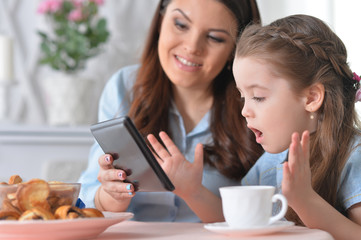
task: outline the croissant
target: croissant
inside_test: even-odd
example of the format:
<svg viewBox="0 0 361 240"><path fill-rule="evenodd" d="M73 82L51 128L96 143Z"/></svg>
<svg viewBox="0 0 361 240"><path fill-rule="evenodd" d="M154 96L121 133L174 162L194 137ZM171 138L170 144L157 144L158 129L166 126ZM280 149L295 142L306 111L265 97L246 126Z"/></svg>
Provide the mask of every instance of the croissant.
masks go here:
<svg viewBox="0 0 361 240"><path fill-rule="evenodd" d="M80 208L69 205L64 205L59 207L58 207L55 212L55 214L54 214L56 219L69 219L80 218L84 218L84 215L81 209Z"/></svg>
<svg viewBox="0 0 361 240"><path fill-rule="evenodd" d="M16 196L18 203L19 209L22 211L30 210L34 207L40 207L46 210L50 210L50 206L47 200L50 190L48 183L46 181L39 179L33 179L24 184L19 184L18 190Z"/></svg>
<svg viewBox="0 0 361 240"><path fill-rule="evenodd" d="M81 210L85 217L89 218L104 217L103 213L97 209L93 208L83 208L85 209L81 209Z"/></svg>
<svg viewBox="0 0 361 240"><path fill-rule="evenodd" d="M0 220L19 220L17 219L21 216L20 215L18 212L12 211L0 211Z"/></svg>
<svg viewBox="0 0 361 240"><path fill-rule="evenodd" d="M18 175L12 175L9 179L8 184L17 184L22 182L22 178Z"/></svg>
<svg viewBox="0 0 361 240"><path fill-rule="evenodd" d="M45 220L51 220L55 219L54 215L51 212L40 207L35 207L31 209L26 211L20 216L18 220L20 221L27 220L38 220L36 219Z"/></svg>

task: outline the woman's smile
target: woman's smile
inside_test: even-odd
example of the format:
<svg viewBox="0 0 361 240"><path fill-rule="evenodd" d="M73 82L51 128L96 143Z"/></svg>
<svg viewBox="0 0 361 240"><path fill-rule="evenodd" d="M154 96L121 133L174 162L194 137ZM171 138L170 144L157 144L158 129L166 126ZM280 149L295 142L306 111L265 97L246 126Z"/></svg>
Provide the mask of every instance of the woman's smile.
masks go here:
<svg viewBox="0 0 361 240"><path fill-rule="evenodd" d="M200 64L199 64L192 62L189 61L184 58L181 57L177 55L175 56L177 60L178 60L183 64L187 66L198 67L202 65Z"/></svg>
<svg viewBox="0 0 361 240"><path fill-rule="evenodd" d="M194 61L191 61L179 56L180 55L175 55L176 64L178 67L180 69L184 71L190 72L194 72L200 70L202 66L202 64L195 63Z"/></svg>

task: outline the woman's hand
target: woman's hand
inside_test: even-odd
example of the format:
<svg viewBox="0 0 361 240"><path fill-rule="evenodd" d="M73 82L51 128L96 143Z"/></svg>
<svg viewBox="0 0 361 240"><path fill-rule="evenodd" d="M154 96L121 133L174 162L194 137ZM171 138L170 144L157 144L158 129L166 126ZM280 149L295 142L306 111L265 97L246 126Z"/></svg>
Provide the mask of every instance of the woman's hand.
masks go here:
<svg viewBox="0 0 361 240"><path fill-rule="evenodd" d="M109 154L105 154L98 158L98 162L100 167L97 180L98 179L102 185L99 188L95 197L96 207L101 210L105 211L125 211L130 203L130 199L135 195L134 188L133 184L126 181L127 175L127 171L120 169L115 169L113 166L113 157Z"/></svg>
<svg viewBox="0 0 361 240"><path fill-rule="evenodd" d="M199 143L196 147L195 151L194 162L192 163L186 160L182 153L181 153L177 147L165 132L160 132L159 135L164 144L166 148L164 148L162 144L158 142L154 135L151 134L147 136L147 140L148 139L155 152L154 155L165 172L173 183L175 187L174 193L183 199L195 194L199 192L202 186L203 164L203 145Z"/></svg>
<svg viewBox="0 0 361 240"><path fill-rule="evenodd" d="M309 140L310 136L308 131L304 131L301 140L298 133L292 133L292 140L289 148L289 152L288 161L283 164L283 172L282 189L282 193L286 196L289 205L293 208L297 205L302 203L304 198L308 197L315 193L312 188L311 181L311 173L309 159L309 151L310 153Z"/></svg>

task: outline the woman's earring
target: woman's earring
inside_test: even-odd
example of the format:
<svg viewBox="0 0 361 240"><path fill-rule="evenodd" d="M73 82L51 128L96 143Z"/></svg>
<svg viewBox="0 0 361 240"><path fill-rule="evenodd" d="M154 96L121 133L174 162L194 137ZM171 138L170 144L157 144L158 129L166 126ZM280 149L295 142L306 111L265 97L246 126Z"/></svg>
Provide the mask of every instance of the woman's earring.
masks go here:
<svg viewBox="0 0 361 240"><path fill-rule="evenodd" d="M311 113L310 118L312 121L314 118L314 117L313 113Z"/></svg>

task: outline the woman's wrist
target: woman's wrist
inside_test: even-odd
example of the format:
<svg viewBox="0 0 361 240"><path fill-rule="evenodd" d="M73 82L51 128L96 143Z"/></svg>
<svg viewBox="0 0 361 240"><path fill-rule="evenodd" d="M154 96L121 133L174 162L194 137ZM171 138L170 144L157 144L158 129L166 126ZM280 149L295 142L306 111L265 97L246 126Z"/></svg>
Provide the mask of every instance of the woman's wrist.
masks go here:
<svg viewBox="0 0 361 240"><path fill-rule="evenodd" d="M102 186L100 186L97 190L95 196L94 203L95 201L95 206L98 210L103 211L105 211L105 209L103 205L102 206L101 197Z"/></svg>
<svg viewBox="0 0 361 240"><path fill-rule="evenodd" d="M96 192L94 200L95 206L98 210L102 211L121 212L126 211L130 203L131 199L132 198L120 199L115 199L109 194L104 190L102 186L100 186Z"/></svg>

